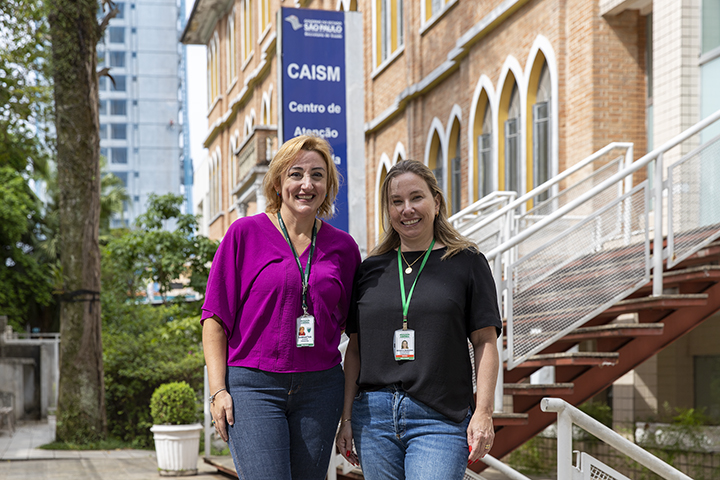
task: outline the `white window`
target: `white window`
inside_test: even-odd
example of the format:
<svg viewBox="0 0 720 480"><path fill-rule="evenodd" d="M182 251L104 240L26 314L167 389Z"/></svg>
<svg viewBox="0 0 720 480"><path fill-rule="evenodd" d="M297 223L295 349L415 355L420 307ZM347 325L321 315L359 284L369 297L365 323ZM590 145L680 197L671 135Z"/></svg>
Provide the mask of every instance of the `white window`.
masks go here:
<svg viewBox="0 0 720 480"><path fill-rule="evenodd" d="M492 157L492 113L488 102L486 105L483 119L482 132L478 137L477 142L478 158L478 198L479 200L493 191L493 183L492 174L493 170Z"/></svg>
<svg viewBox="0 0 720 480"><path fill-rule="evenodd" d="M532 106L533 124L533 187L537 187L550 179L551 171L551 157L550 153L551 131L551 86L549 73L546 62L542 68L536 94L536 103ZM540 202L545 200L550 196L548 190L535 198L535 202Z"/></svg>
<svg viewBox="0 0 720 480"><path fill-rule="evenodd" d="M404 45L403 20L403 0L379 0L374 3L375 30L375 67L378 67L390 58Z"/></svg>
<svg viewBox="0 0 720 480"><path fill-rule="evenodd" d="M243 68L246 65L253 52L253 44L254 36L253 38L252 5L252 0L241 0L241 35L242 41L241 43Z"/></svg>
<svg viewBox="0 0 720 480"><path fill-rule="evenodd" d="M520 153L520 109L517 85L515 84L512 91L509 104L508 117L504 125L505 129L505 191L514 191L521 195L521 176Z"/></svg>
<svg viewBox="0 0 720 480"><path fill-rule="evenodd" d="M270 24L270 0L260 0L259 11L259 30L260 34L264 33Z"/></svg>
<svg viewBox="0 0 720 480"><path fill-rule="evenodd" d="M226 31L227 41L227 49L226 47L227 55L227 82L228 88L237 76L237 69L236 62L237 54L236 43L237 45L235 30L235 11L233 10L228 18Z"/></svg>

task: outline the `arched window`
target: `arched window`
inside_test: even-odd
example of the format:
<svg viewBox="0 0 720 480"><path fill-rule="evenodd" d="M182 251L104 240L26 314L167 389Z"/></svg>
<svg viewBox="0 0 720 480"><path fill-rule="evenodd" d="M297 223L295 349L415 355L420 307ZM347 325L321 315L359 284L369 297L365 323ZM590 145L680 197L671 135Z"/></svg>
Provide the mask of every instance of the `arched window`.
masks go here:
<svg viewBox="0 0 720 480"><path fill-rule="evenodd" d="M207 48L208 80L208 106L211 106L215 101L219 94L219 61L218 57L219 37L217 31L216 31L211 40Z"/></svg>
<svg viewBox="0 0 720 480"><path fill-rule="evenodd" d="M493 129L492 114L489 102L486 102L483 117L481 134L477 138L477 142L478 180L477 184L478 188L478 198L479 200L493 191L493 181L492 174L493 170L492 157L492 137Z"/></svg>
<svg viewBox="0 0 720 480"><path fill-rule="evenodd" d="M551 177L551 155L550 151L551 143L551 87L549 71L546 63L543 64L537 88L536 101L532 107L533 167L533 186L536 187L546 182ZM549 190L535 198L536 202L542 201L548 198Z"/></svg>
<svg viewBox="0 0 720 480"><path fill-rule="evenodd" d="M241 5L242 30L241 34L242 42L241 48L242 52L243 69L244 68L253 52L252 4L252 0L242 0Z"/></svg>
<svg viewBox="0 0 720 480"><path fill-rule="evenodd" d="M504 124L505 142L505 190L518 192L520 195L522 190L521 183L520 146L520 102L517 84L514 83L510 97L508 112L508 117Z"/></svg>
<svg viewBox="0 0 720 480"><path fill-rule="evenodd" d="M222 161L220 152L218 150L216 160L216 193L217 209L216 213L221 213L223 204L222 199Z"/></svg>
<svg viewBox="0 0 720 480"><path fill-rule="evenodd" d="M237 74L236 69L236 59L237 55L236 46L235 23L235 10L233 10L228 17L227 26L227 70L227 83L228 87L231 85Z"/></svg>
<svg viewBox="0 0 720 480"><path fill-rule="evenodd" d="M432 160L429 166L433 173L436 178L439 188L444 192L443 161L443 154L442 147L439 140L439 138L436 133L433 142L433 147L434 155L431 154L431 158Z"/></svg>
<svg viewBox="0 0 720 480"><path fill-rule="evenodd" d="M214 162L214 155L208 163L209 169L209 218L214 217L215 211L215 204L214 200L215 198L214 177L215 173Z"/></svg>
<svg viewBox="0 0 720 480"><path fill-rule="evenodd" d="M448 157L449 155L450 189L448 201L451 214L457 213L461 208L461 170L462 166L461 155L461 130L460 123L456 120L453 125L452 131L450 136Z"/></svg>

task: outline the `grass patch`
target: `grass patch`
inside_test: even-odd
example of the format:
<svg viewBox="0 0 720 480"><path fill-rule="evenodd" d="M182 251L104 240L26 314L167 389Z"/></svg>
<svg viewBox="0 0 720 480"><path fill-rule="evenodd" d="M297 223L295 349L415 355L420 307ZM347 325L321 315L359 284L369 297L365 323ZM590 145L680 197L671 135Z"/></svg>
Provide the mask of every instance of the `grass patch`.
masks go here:
<svg viewBox="0 0 720 480"><path fill-rule="evenodd" d="M41 446L38 448L45 450L117 450L132 449L136 448L130 442L126 442L115 438L110 438L110 439L93 442L84 443L84 444L60 442L52 442Z"/></svg>

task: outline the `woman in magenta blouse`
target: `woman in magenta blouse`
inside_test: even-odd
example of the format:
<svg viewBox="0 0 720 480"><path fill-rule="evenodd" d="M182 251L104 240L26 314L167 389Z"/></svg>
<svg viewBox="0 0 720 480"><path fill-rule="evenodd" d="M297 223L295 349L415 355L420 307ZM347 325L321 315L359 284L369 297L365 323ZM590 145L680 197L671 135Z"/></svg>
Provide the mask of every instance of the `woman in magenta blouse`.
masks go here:
<svg viewBox="0 0 720 480"><path fill-rule="evenodd" d="M344 379L340 364L339 340L346 321L354 275L360 262L358 245L348 234L315 217L330 217L339 182L329 145L321 138L302 136L286 142L271 162L264 181L264 192L268 200L266 212L236 220L226 232L213 261L202 312L204 353L208 369L212 418L217 432L229 445L239 477L250 479L324 479L333 447L333 440L342 408Z"/></svg>

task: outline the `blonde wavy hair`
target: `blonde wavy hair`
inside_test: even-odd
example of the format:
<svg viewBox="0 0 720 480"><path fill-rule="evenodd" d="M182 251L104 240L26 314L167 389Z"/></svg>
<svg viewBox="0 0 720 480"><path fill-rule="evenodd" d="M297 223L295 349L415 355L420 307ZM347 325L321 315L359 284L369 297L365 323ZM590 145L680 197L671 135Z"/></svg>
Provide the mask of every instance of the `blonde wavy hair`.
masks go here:
<svg viewBox="0 0 720 480"><path fill-rule="evenodd" d="M339 189L340 181L337 169L332 159L332 149L326 140L318 137L302 135L291 139L283 144L272 160L263 181L263 191L267 200L266 213L273 214L278 212L282 205L282 197L277 194L277 190L282 183L282 177L292 165L301 150L319 153L325 162L327 173L327 195L323 202L318 209L318 216L324 218L332 217L332 205Z"/></svg>
<svg viewBox="0 0 720 480"><path fill-rule="evenodd" d="M370 252L370 256L381 255L399 247L401 243L400 237L391 224L389 218L389 190L390 182L395 178L406 173L413 173L425 181L433 197L439 199L439 213L435 218L433 228L434 237L436 241L445 245L448 249L441 259L445 260L467 249L480 253L477 246L470 240L459 233L448 220L446 202L435 177L431 170L421 162L413 160L402 160L392 167L386 176L381 187L381 209L380 213L385 231L378 245Z"/></svg>

